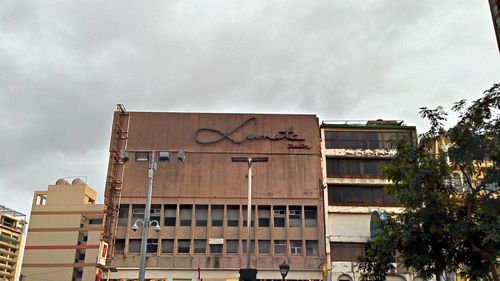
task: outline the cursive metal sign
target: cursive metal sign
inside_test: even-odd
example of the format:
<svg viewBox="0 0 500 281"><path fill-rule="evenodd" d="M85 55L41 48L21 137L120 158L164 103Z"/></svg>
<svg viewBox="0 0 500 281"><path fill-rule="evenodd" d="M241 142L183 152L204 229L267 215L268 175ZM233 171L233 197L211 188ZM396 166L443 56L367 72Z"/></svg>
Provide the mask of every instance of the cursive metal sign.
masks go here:
<svg viewBox="0 0 500 281"><path fill-rule="evenodd" d="M243 137L239 139L235 139L234 134L241 130L244 126L252 122L256 123L257 121L256 117L251 117L240 125L230 131L226 133L215 129L209 128L201 128L196 131L194 135L195 141L200 144L213 144L225 140L229 141L236 144L240 144L246 141L262 140L266 140L276 141L280 140L297 141L304 141L305 139L294 133L292 127L279 132L274 135L255 135L250 133ZM214 137L210 139L202 139L199 135L203 133L208 133L213 135Z"/></svg>

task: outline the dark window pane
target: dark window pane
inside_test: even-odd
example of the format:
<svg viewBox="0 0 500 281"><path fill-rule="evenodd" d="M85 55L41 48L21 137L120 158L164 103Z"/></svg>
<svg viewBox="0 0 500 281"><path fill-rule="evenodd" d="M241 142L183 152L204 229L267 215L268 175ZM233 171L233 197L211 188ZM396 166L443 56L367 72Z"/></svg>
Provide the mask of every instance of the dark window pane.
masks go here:
<svg viewBox="0 0 500 281"><path fill-rule="evenodd" d="M221 244L213 244L211 245L210 246L210 253L213 254L218 254L222 253L222 251L223 245Z"/></svg>
<svg viewBox="0 0 500 281"><path fill-rule="evenodd" d="M258 219L259 227L269 227L270 225L270 218L271 210L270 206L259 206L258 209Z"/></svg>
<svg viewBox="0 0 500 281"><path fill-rule="evenodd" d="M157 253L158 245L158 239L147 239L147 253Z"/></svg>
<svg viewBox="0 0 500 281"><path fill-rule="evenodd" d="M286 254L287 250L287 245L286 240L274 240L274 253L277 254Z"/></svg>
<svg viewBox="0 0 500 281"><path fill-rule="evenodd" d="M226 251L228 254L233 253L238 253L239 241L240 240L226 240Z"/></svg>
<svg viewBox="0 0 500 281"><path fill-rule="evenodd" d="M259 253L261 254L265 254L270 253L270 246L271 248L270 240L259 240L258 243L259 249Z"/></svg>
<svg viewBox="0 0 500 281"><path fill-rule="evenodd" d="M208 216L208 205L196 205L195 213L196 221L196 226L207 226Z"/></svg>
<svg viewBox="0 0 500 281"><path fill-rule="evenodd" d="M306 255L309 256L318 256L319 254L319 246L318 241L314 240L306 240Z"/></svg>
<svg viewBox="0 0 500 281"><path fill-rule="evenodd" d="M316 227L317 225L317 207L313 206L306 206L304 207L305 211L305 226L308 227Z"/></svg>
<svg viewBox="0 0 500 281"><path fill-rule="evenodd" d="M176 212L177 206L175 205L166 205L164 211L165 220L164 223L165 226L175 226L176 222Z"/></svg>
<svg viewBox="0 0 500 281"><path fill-rule="evenodd" d="M122 204L119 209L118 225L122 226L126 226L128 222L129 209L129 205L127 203L126 205Z"/></svg>
<svg viewBox="0 0 500 281"><path fill-rule="evenodd" d="M162 242L162 253L173 253L174 247L174 240L172 239L163 239Z"/></svg>
<svg viewBox="0 0 500 281"><path fill-rule="evenodd" d="M183 239L179 239L181 240L178 240L178 253L189 253L190 251L190 240Z"/></svg>
<svg viewBox="0 0 500 281"><path fill-rule="evenodd" d="M115 242L115 254L123 254L125 249L125 239L116 239Z"/></svg>
<svg viewBox="0 0 500 281"><path fill-rule="evenodd" d="M373 189L374 202L378 203L382 203L383 201L384 193L383 189L379 188L380 189Z"/></svg>
<svg viewBox="0 0 500 281"><path fill-rule="evenodd" d="M197 253L203 253L203 255L206 251L206 240L202 239L195 239L194 242L194 252Z"/></svg>
<svg viewBox="0 0 500 281"><path fill-rule="evenodd" d="M355 176L359 176L361 173L360 167L360 163L357 161L348 161L350 162L350 175ZM349 172L346 172L347 175Z"/></svg>
<svg viewBox="0 0 500 281"><path fill-rule="evenodd" d="M191 226L192 216L192 206L190 205L181 205L180 208L180 226Z"/></svg>
<svg viewBox="0 0 500 281"><path fill-rule="evenodd" d="M299 206L290 206L289 209L289 227L301 227L301 207Z"/></svg>
<svg viewBox="0 0 500 281"><path fill-rule="evenodd" d="M237 227L239 224L239 206L228 206L227 209L227 226L230 227Z"/></svg>
<svg viewBox="0 0 500 281"><path fill-rule="evenodd" d="M274 227L285 227L285 216L286 208L283 206L275 206L273 210L274 222Z"/></svg>
<svg viewBox="0 0 500 281"><path fill-rule="evenodd" d="M362 202L363 201L362 199L363 193L362 189L358 188L353 188L353 202L358 203Z"/></svg>
<svg viewBox="0 0 500 281"><path fill-rule="evenodd" d="M211 206L211 210L212 222L211 222L213 227L221 227L223 226L224 214L224 206L222 205L213 205L215 206Z"/></svg>

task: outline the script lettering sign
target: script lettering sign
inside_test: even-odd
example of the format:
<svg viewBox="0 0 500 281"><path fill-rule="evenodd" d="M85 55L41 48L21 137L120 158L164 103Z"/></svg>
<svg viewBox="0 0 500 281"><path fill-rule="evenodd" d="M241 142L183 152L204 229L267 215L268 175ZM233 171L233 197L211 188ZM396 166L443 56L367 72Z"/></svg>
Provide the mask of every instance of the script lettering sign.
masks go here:
<svg viewBox="0 0 500 281"><path fill-rule="evenodd" d="M194 135L195 141L200 144L212 144L220 142L224 140L230 141L235 144L239 144L243 143L247 141L266 140L276 141L283 140L293 141L297 141L301 142L305 140L297 134L295 134L292 127L281 131L273 135L257 135L250 133L238 139L237 140L234 136L237 132L241 132L246 125L252 122L255 124L258 120L254 117L251 117L240 125L236 127L232 130L228 132L222 132L222 131L210 128L201 128L196 131ZM205 137L207 133L213 137L207 138L203 138L201 135L205 133Z"/></svg>

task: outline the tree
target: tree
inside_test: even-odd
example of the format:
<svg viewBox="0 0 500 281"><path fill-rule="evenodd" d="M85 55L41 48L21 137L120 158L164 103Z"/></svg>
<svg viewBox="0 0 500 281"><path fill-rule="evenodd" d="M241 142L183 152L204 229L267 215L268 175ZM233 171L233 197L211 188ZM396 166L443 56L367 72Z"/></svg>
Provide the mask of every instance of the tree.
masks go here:
<svg viewBox="0 0 500 281"><path fill-rule="evenodd" d="M395 270L391 263L396 260L419 274L422 278L427 279L434 275L439 276L445 272L456 272L474 280L482 279L499 281L497 270L500 262L500 167L498 166L500 155L500 84L495 84L480 98L468 105L464 99L456 103L451 109L459 114L458 122L446 131L442 128L447 116L442 106L435 109L420 108L420 115L430 122L430 130L420 136L420 142L417 146L406 143L396 143L397 153L394 159L384 167L384 174L392 183L386 187L386 191L397 198L404 209L401 213L386 214L387 219L381 222L383 229L376 238L368 243L365 255L358 258L363 280L385 280L385 276ZM461 175L466 189L462 189L453 177L453 173ZM434 147L443 140L449 145L445 147Z"/></svg>

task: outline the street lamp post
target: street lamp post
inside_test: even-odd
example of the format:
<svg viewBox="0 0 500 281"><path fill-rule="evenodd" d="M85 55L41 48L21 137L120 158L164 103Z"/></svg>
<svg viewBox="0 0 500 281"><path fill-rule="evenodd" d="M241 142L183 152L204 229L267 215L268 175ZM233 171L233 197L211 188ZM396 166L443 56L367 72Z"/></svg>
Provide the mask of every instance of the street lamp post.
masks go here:
<svg viewBox="0 0 500 281"><path fill-rule="evenodd" d="M142 152L146 152L150 155L150 160L148 172L148 183L147 198L144 217L144 220L137 220L131 228L135 231L139 228L138 223L141 222L143 230L141 242L140 261L140 265L138 277L138 281L144 281L145 277L147 246L147 241L149 233L149 229L154 222L154 227L156 231L160 231L160 226L157 220L150 221L150 216L152 196L153 185L154 175L157 168L157 162L155 158L157 151L151 150L153 151L139 151ZM159 151L159 161L170 161L170 152L166 151ZM186 152L180 149L177 154L177 158L182 162L184 161ZM125 162L129 160L128 155L128 151L124 151L122 158Z"/></svg>
<svg viewBox="0 0 500 281"><path fill-rule="evenodd" d="M282 277L282 281L285 281L285 277L286 277L288 273L290 268L289 263L288 265L284 259L284 262L281 264L279 266L280 273Z"/></svg>
<svg viewBox="0 0 500 281"><path fill-rule="evenodd" d="M247 264L246 269L251 269L250 262L250 246L251 238L250 240L251 228L251 205L252 183L252 164L256 162L268 162L268 157L232 157L232 162L246 162L248 165L248 178L247 211L247 241L246 245L247 257ZM252 275L252 278L255 278L256 271L252 271L248 270L244 271L240 270L240 278L244 279L251 276L241 276L243 273L246 274Z"/></svg>

